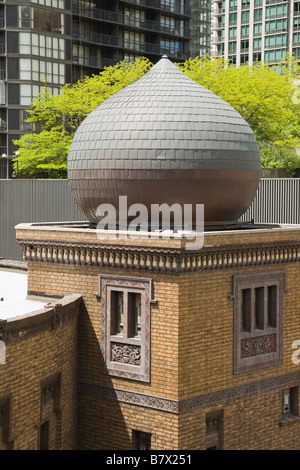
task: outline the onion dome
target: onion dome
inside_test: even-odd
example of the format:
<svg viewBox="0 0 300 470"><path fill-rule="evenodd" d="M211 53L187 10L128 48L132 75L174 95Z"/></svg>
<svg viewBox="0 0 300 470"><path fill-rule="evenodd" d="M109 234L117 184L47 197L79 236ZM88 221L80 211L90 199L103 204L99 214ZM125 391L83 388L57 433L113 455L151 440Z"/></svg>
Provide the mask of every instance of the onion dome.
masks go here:
<svg viewBox="0 0 300 470"><path fill-rule="evenodd" d="M204 204L205 225L234 224L252 203L259 184L261 169L261 158L255 137L250 127L240 114L225 101L191 79L164 55L150 70L135 82L127 86L110 97L89 114L77 129L70 147L68 159L68 176L70 189L78 206L92 223L98 223L97 208L100 204L112 204L117 210L119 206L119 196L127 196L128 206L137 203L144 204L151 215L151 204L193 204Z"/></svg>

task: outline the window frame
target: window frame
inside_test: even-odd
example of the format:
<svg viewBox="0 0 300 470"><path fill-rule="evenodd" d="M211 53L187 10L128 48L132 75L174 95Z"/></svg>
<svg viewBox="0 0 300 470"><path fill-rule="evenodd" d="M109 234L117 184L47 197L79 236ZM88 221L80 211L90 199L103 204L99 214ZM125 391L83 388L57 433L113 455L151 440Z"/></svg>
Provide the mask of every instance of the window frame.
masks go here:
<svg viewBox="0 0 300 470"><path fill-rule="evenodd" d="M281 418L278 425L282 426L291 423L293 423L300 420L299 411L299 385L293 385L295 386L286 387L280 391L281 395ZM289 409L287 410L284 409L285 405L284 398L285 392L289 392Z"/></svg>
<svg viewBox="0 0 300 470"><path fill-rule="evenodd" d="M233 276L233 293L232 297L234 300L234 374L254 369L280 364L283 362L283 338L284 294L286 288L284 271L270 271L257 273L238 275ZM255 297L254 292L256 289L263 288L265 293L271 286L276 286L276 326L268 324L267 315L268 301L264 297L264 328L255 328ZM242 294L249 289L251 290L250 318L248 331L242 331ZM244 351L252 342L254 346L254 353ZM269 342L269 352L267 346Z"/></svg>
<svg viewBox="0 0 300 470"><path fill-rule="evenodd" d="M151 304L155 302L152 298L152 280L148 279L109 275L99 275L99 286L97 295L101 300L101 333L100 344L102 355L102 363L101 372L110 375L138 380L145 382L150 382L150 322ZM132 336L128 335L126 325L123 334L112 334L111 327L112 322L111 301L111 293L117 291L122 291L126 293L141 293L141 327L139 336ZM132 364L125 362L125 351L130 350L133 360ZM139 364L134 364L134 358L139 356ZM116 357L120 357L120 361L116 360ZM124 310L124 319L126 314Z"/></svg>

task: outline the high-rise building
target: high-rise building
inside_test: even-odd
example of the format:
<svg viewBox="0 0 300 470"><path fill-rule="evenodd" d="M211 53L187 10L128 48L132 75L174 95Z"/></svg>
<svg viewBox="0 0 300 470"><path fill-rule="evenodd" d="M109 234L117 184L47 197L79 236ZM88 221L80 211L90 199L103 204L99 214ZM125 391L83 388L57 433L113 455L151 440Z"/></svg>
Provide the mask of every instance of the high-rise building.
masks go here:
<svg viewBox="0 0 300 470"><path fill-rule="evenodd" d="M252 65L257 60L274 66L288 53L300 59L300 1L286 0L214 0L213 9L213 40L212 53L218 56L222 56L238 66L248 63Z"/></svg>
<svg viewBox="0 0 300 470"><path fill-rule="evenodd" d="M34 97L36 97L46 82L53 94L59 93L59 88L72 80L72 27L71 4L70 0L45 0L19 1L1 0L0 5L0 51L1 99L0 152L11 157L16 149L13 143L13 139L18 139L21 135L31 130L30 124L25 122L27 115L26 111Z"/></svg>
<svg viewBox="0 0 300 470"><path fill-rule="evenodd" d="M141 56L145 56L155 63L163 54L167 54L170 59L183 60L189 57L189 0L133 0L129 1L109 0L88 0L84 1L74 0L72 4L73 26L72 40L73 44L73 79L77 80L88 74L98 72L105 66L113 65L121 60L132 61Z"/></svg>
<svg viewBox="0 0 300 470"><path fill-rule="evenodd" d="M163 54L167 54L171 60L182 61L189 57L189 0L61 0L36 0L28 1L0 0L0 154L12 157L16 148L12 141L31 130L31 124L25 122L29 105L38 94L46 82L53 94L59 93L60 87L66 83L73 83L87 75L98 73L106 66L113 65L122 60L133 61L139 57L145 56L155 63ZM8 177L5 167L2 175L0 167L0 177Z"/></svg>
<svg viewBox="0 0 300 470"><path fill-rule="evenodd" d="M190 0L190 8L191 12L190 25L190 54L192 58L200 56L210 55L211 39L211 0Z"/></svg>

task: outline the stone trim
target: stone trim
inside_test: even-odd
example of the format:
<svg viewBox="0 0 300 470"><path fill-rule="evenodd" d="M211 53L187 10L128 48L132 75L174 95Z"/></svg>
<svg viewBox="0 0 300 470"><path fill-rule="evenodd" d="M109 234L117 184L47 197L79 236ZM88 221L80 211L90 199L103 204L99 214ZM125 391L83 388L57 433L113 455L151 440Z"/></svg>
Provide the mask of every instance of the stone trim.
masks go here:
<svg viewBox="0 0 300 470"><path fill-rule="evenodd" d="M81 295L71 295L73 296L68 296L58 302L46 304L44 309L40 309L30 314L18 317L15 317L9 320L0 320L0 340L6 343L19 340L25 337L29 337L44 331L57 329L65 324L69 319L74 317L78 312L78 308L81 301Z"/></svg>
<svg viewBox="0 0 300 470"><path fill-rule="evenodd" d="M243 244L228 244L220 246L208 246L196 251L188 250L181 248L172 248L144 246L134 246L67 242L39 240L17 239L18 243L22 246L24 261L29 262L49 263L76 266L85 266L122 269L136 269L141 271L178 273L236 268L244 267L273 265L300 262L300 243L296 240L283 240L271 242L259 242Z"/></svg>
<svg viewBox="0 0 300 470"><path fill-rule="evenodd" d="M171 413L178 414L189 412L201 408L210 407L249 395L283 387L290 387L299 385L300 379L300 371L298 371L264 379L259 381L251 382L233 387L215 391L209 393L198 395L194 397L181 400L176 400L135 392L107 387L82 381L78 381L78 392L106 399L111 399L125 403Z"/></svg>

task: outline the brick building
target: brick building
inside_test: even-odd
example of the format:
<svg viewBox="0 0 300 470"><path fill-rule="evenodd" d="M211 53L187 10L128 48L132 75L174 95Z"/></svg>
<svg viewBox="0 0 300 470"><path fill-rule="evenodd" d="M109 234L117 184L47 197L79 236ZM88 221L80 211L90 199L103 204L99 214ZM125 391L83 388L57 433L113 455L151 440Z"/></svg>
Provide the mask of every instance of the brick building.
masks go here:
<svg viewBox="0 0 300 470"><path fill-rule="evenodd" d="M184 450L213 448L234 449L299 449L299 364L291 359L296 351L292 344L300 339L299 308L299 266L300 252L298 227L263 227L205 233L205 246L197 254L185 251L183 239L170 240L163 245L140 237L137 244L112 243L109 239L99 239L91 228L65 226L37 226L28 224L17 227L17 238L24 248L25 257L28 261L28 290L43 294L64 296L79 291L83 298L78 319L78 387L77 446L81 449L132 449L144 446L156 450ZM107 329L106 320L111 299L108 294L118 289L125 294L143 293L141 339L128 339L126 344L134 349L139 341L143 344L140 358L123 350L123 361L119 363L116 356L110 361L105 348L116 340ZM245 298L252 290L252 325L241 329L241 322L246 316ZM266 306L258 312L253 300Z"/></svg>
<svg viewBox="0 0 300 470"><path fill-rule="evenodd" d="M300 336L299 303L300 276L299 265L300 257L299 226L263 226L235 221L255 192L259 179L258 156L251 130L234 111L187 78L164 58L146 76L108 100L79 129L70 153L70 184L75 200L89 216L90 223L19 224L16 229L17 242L23 247L24 259L28 264L28 297L55 299L55 305L49 308L50 319L34 330L38 356L28 358L33 367L29 373L36 407L26 432L17 432L19 415L17 393L12 383L23 371L15 359L16 372L4 365L0 370L8 387L3 389L0 381L0 398L2 417L10 411L9 436L16 436L14 448L37 448L42 437L43 447L58 448L118 450L142 449L161 450L199 450L210 449L245 450L299 449L299 394L300 374L298 354ZM227 207L226 218L206 199L204 246L191 249L184 231L172 231L172 237L150 236L151 232L141 231L95 229L95 200L100 203L97 187L112 201L118 187L134 198L130 178L140 197L140 187L144 187L144 203L156 193L147 190L147 181L161 191L159 197L168 203L173 187L180 187L179 200L193 196L192 178L199 186L213 174L223 189L218 206ZM43 425L41 386L52 376L59 378L60 389L57 419L66 420L60 427L32 431L35 424ZM144 167L136 171L126 142L132 140L130 113L136 112L135 99L140 102L141 89L144 94L144 113L140 113L137 127L144 138L134 137L135 149L141 158L145 149L150 148ZM117 173L110 168L108 185L104 166L97 168L98 160L108 161L105 138L100 146L89 147L85 138L87 130L92 143L94 131L99 136L99 121L104 133L114 132L115 139L109 155L116 160ZM29 343L26 331L6 346L15 354ZM171 168L144 168L155 159L155 152L169 157L163 163ZM55 312L63 312L69 298L77 308L66 313L56 330ZM123 133L106 125L105 119L118 127L117 119L110 119L110 112L118 109ZM76 426L70 434L71 411L76 404ZM29 390L20 381L19 394L25 399ZM151 124L151 147L147 147L147 134L144 128ZM151 108L149 97L154 81L156 94ZM74 386L77 381L77 393L70 394L66 387ZM163 125L169 130L158 138L152 133L164 131ZM172 142L169 131L175 132L177 148ZM157 113L157 101L164 103ZM7 322L4 331L8 332L11 322ZM79 162L82 181L77 175ZM28 437L30 432L35 433L35 440ZM54 432L62 436L54 441ZM132 165L132 174L125 165ZM210 197L217 190L212 186ZM148 171L146 180L143 171Z"/></svg>

